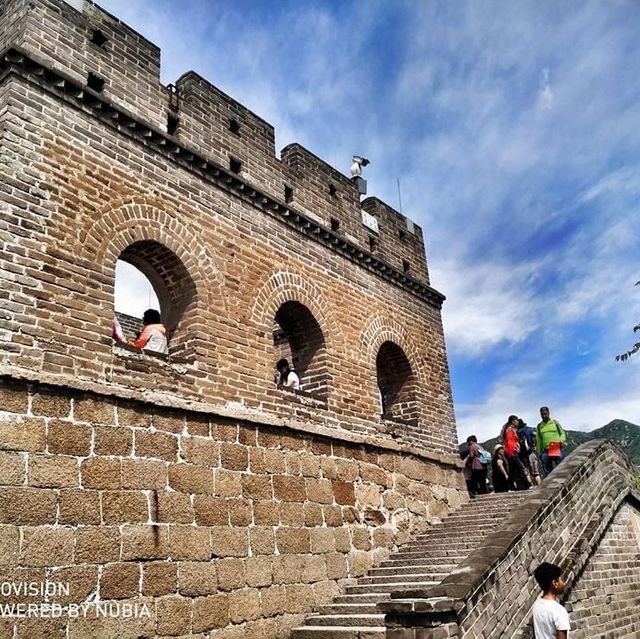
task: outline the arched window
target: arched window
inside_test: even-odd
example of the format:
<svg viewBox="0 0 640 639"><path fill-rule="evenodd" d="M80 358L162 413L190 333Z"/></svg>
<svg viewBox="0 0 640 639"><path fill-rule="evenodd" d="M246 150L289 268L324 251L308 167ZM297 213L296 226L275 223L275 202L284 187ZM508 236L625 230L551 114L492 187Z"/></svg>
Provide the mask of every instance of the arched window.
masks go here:
<svg viewBox="0 0 640 639"><path fill-rule="evenodd" d="M312 393L321 398L326 397L329 379L325 341L321 328L316 319L306 306L298 302L288 301L283 304L276 313L275 319L274 342L276 349L275 360L282 358L287 358L300 378L302 390Z"/></svg>
<svg viewBox="0 0 640 639"><path fill-rule="evenodd" d="M192 355L192 331L189 327L194 323L197 294L195 285L182 261L167 247L153 240L141 240L130 245L119 255L115 286L117 307L115 312L130 315L142 314L147 307L159 309L162 321L166 328L170 355L188 357ZM149 287L144 287L144 280L139 277L128 279L135 272L129 267L135 267L146 279ZM130 299L137 293L142 292L141 299ZM126 337L130 337L124 326ZM128 296L130 302L124 302ZM135 309L132 313L128 308ZM131 304L125 308L125 303Z"/></svg>
<svg viewBox="0 0 640 639"><path fill-rule="evenodd" d="M376 358L377 380L380 395L381 413L383 418L411 422L417 420L417 404L416 399L417 383L408 359L402 349L393 342L387 341L381 345Z"/></svg>

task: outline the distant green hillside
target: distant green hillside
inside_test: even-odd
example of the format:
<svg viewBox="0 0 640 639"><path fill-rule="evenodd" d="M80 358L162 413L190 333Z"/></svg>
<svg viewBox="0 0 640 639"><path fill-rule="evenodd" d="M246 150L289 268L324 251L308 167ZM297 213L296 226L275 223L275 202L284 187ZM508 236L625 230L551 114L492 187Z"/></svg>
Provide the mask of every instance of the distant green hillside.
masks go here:
<svg viewBox="0 0 640 639"><path fill-rule="evenodd" d="M579 431L567 430L567 452L569 453L581 444L594 439L611 439L619 444L636 465L640 467L640 426L624 420L616 419L602 427L588 433ZM497 438L492 438L481 444L488 450L493 451L493 447L497 442ZM460 444L460 451L466 448L466 444Z"/></svg>

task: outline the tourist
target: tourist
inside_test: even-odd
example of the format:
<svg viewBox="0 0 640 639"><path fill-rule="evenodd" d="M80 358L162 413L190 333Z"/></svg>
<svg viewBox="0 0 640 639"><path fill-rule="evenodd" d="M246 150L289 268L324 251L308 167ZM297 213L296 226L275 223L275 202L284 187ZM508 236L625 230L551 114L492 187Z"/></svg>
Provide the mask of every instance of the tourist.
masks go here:
<svg viewBox="0 0 640 639"><path fill-rule="evenodd" d="M517 490L528 489L531 483L524 466L519 456L520 447L517 430L518 422L518 417L514 415L510 415L501 432L504 443L504 450L508 463L508 470L510 483L513 489Z"/></svg>
<svg viewBox="0 0 640 639"><path fill-rule="evenodd" d="M482 462L480 454L481 448L477 442L477 437L471 434L467 439L469 454L466 463L471 468L471 479L472 495L485 494L488 492L486 482L488 469L487 465Z"/></svg>
<svg viewBox="0 0 640 639"><path fill-rule="evenodd" d="M114 315L113 319L112 328L112 338L118 343L126 341L124 334L117 316Z"/></svg>
<svg viewBox="0 0 640 639"><path fill-rule="evenodd" d="M535 440L536 440L534 428L529 427L522 419L518 419L518 424L517 431L519 443L519 456L533 483L537 486L541 486L541 480L536 450Z"/></svg>
<svg viewBox="0 0 640 639"><path fill-rule="evenodd" d="M465 461L463 468L463 477L464 477L468 493L469 493L470 497L475 497L472 482L472 474L470 466L466 463L467 458L468 460L469 452L468 447L460 452L460 459Z"/></svg>
<svg viewBox="0 0 640 639"><path fill-rule="evenodd" d="M297 374L290 366L287 359L283 358L277 362L276 367L277 371L275 380L278 385L294 389L295 390L300 389L300 380Z"/></svg>
<svg viewBox="0 0 640 639"><path fill-rule="evenodd" d="M534 576L542 591L542 596L536 600L533 606L533 622L535 639L566 639L570 628L569 616L565 608L558 602L558 598L564 590L565 586L561 569L556 565L547 562L541 564L534 570Z"/></svg>
<svg viewBox="0 0 640 639"><path fill-rule="evenodd" d="M135 341L127 341L126 343L137 348L147 351L162 353L167 353L167 348L166 327L162 324L159 311L152 309L148 309L143 314L141 330Z"/></svg>
<svg viewBox="0 0 640 639"><path fill-rule="evenodd" d="M494 448L492 463L492 480L494 491L497 493L508 492L510 489L510 484L508 468L508 463L504 451L504 446L499 443Z"/></svg>
<svg viewBox="0 0 640 639"><path fill-rule="evenodd" d="M545 476L549 474L562 460L564 456L563 446L566 441L566 434L564 430L557 421L550 418L550 409L546 406L540 407L540 413L542 420L537 426L537 450L541 457L542 467Z"/></svg>

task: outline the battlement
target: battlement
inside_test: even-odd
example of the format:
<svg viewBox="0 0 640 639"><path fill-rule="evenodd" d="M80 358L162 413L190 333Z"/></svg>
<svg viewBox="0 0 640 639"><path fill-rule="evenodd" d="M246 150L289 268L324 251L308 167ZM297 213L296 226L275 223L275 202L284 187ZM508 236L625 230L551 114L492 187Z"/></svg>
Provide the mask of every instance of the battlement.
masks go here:
<svg viewBox="0 0 640 639"><path fill-rule="evenodd" d="M379 219L377 225L379 232L373 232L363 224L358 192L351 180L296 143L283 148L281 160L276 157L274 130L271 125L193 71L183 74L173 85L163 86L160 80L160 49L137 32L89 0L40 0L34 3L27 0L5 0L1 6L3 27L0 33L0 51L18 50L47 69L57 72L78 86L95 92L102 100L155 131L164 133L184 150L183 155L194 152L221 168L229 171L252 187L327 227L384 263L386 268L424 284L429 284L421 233L411 236L408 241L398 241L396 225L384 206L363 208Z"/></svg>
<svg viewBox="0 0 640 639"><path fill-rule="evenodd" d="M277 158L273 126L193 72L184 73L173 86L161 85L159 49L91 2L55 0L5 0L0 6L0 172L6 188L0 191L0 236L4 251L0 264L0 305L7 313L0 328L0 374L135 399L257 421L266 419L331 432L348 431L362 441L385 441L453 454L456 438L440 309L444 297L429 285L421 228L375 197L362 200L355 182L300 145L288 144ZM153 355L113 344L117 261L130 263L144 273L156 294L168 342L168 353ZM293 363L303 385L299 393L274 385L274 364L283 357Z"/></svg>

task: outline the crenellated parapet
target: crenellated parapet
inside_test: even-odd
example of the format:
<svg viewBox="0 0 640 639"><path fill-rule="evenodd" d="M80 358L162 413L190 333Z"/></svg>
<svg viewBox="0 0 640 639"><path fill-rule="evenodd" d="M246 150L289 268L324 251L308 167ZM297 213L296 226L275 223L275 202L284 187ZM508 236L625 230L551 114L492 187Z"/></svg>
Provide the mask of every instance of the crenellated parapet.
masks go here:
<svg viewBox="0 0 640 639"><path fill-rule="evenodd" d="M82 91L112 108L114 125L148 130L142 134L148 140L164 133L169 143L179 145L181 160L193 153L201 166L204 160L257 191L259 200L264 195L303 215L358 247L385 265L385 270L428 285L423 239L417 227L402 220L398 226L399 215L377 199L364 201L362 208L378 219L375 231L363 221L360 199L353 181L298 144L290 144L282 150L280 159L276 156L274 130L271 125L193 71L183 74L174 85L164 86L160 80L160 49L136 31L88 0L42 0L34 3L27 0L6 0L2 6L3 29L0 33L0 51L19 51L35 64L61 77L51 79L59 85L66 80L72 87L70 93L80 97ZM39 70L41 80L46 75Z"/></svg>

